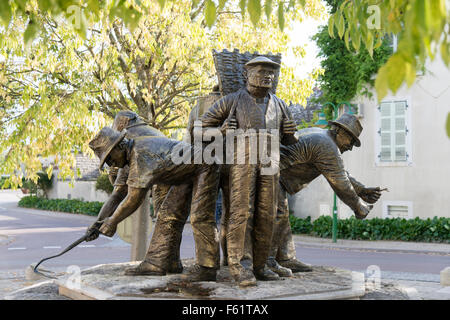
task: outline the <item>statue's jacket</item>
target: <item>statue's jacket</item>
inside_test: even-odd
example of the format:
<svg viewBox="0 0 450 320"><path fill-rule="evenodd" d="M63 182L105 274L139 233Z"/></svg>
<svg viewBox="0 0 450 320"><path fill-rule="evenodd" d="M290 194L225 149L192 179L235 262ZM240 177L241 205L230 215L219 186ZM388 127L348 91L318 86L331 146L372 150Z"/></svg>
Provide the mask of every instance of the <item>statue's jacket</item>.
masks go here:
<svg viewBox="0 0 450 320"><path fill-rule="evenodd" d="M197 165L187 161L184 163L180 161L173 161L174 154L179 155L182 160L184 152L192 152L192 156L195 152L193 146L185 142L158 136L144 136L135 138L130 140L131 145L131 149L128 156L129 173L127 183L128 187L139 188L147 188L154 184L158 184L177 185L185 183L192 179L195 173L202 165Z"/></svg>
<svg viewBox="0 0 450 320"><path fill-rule="evenodd" d="M138 120L136 123L131 125L126 128L126 133L125 137L128 139L133 139L137 137L149 136L153 136L166 137L163 133L157 129L150 126L141 120ZM126 185L129 173L129 166L127 165L123 168L119 168L118 172L112 168L109 173L110 176L110 180L114 182L114 186Z"/></svg>
<svg viewBox="0 0 450 320"><path fill-rule="evenodd" d="M248 92L245 88L234 93L229 94L219 100L203 115L201 119L203 127L220 127L226 119L235 116L238 125L238 129L248 130L249 129L264 129L268 130L281 128L283 118L287 117L293 119L284 101L280 99L273 94L269 92L269 100L265 114L257 104L254 98ZM284 136L280 133L280 137L283 141Z"/></svg>
<svg viewBox="0 0 450 320"><path fill-rule="evenodd" d="M341 154L335 142L330 134L329 130L317 128L306 128L298 131L297 135L298 139L297 143L287 146L282 145L280 148L280 183L289 194L294 194L300 191L309 183L317 177L322 174L326 179L339 198L353 210L357 210L359 198L358 194L364 186L349 175L345 170Z"/></svg>

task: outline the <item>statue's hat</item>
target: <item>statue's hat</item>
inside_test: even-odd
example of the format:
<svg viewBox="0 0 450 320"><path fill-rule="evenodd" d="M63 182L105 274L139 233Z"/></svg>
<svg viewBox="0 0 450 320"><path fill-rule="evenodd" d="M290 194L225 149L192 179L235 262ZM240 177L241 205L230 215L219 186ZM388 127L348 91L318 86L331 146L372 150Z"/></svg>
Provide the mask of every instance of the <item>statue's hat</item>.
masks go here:
<svg viewBox="0 0 450 320"><path fill-rule="evenodd" d="M329 124L334 124L344 129L355 139L355 143L353 144L357 147L361 147L361 141L360 143L359 137L363 129L361 124L355 115L354 115L347 113L342 114L337 120L333 121L329 121Z"/></svg>
<svg viewBox="0 0 450 320"><path fill-rule="evenodd" d="M109 127L105 127L100 130L100 132L89 142L89 146L94 152L100 160L100 164L99 169L101 170L108 156L111 152L114 147L123 140L126 134L126 130L119 132Z"/></svg>
<svg viewBox="0 0 450 320"><path fill-rule="evenodd" d="M280 64L264 56L259 56L257 57L252 59L246 63L245 62L245 67L248 67L258 65L269 65L276 69L280 68Z"/></svg>
<svg viewBox="0 0 450 320"><path fill-rule="evenodd" d="M112 125L112 129L114 130L121 131L128 126L129 123L134 120L139 119L139 116L134 112L127 110L122 110L117 113L115 117Z"/></svg>

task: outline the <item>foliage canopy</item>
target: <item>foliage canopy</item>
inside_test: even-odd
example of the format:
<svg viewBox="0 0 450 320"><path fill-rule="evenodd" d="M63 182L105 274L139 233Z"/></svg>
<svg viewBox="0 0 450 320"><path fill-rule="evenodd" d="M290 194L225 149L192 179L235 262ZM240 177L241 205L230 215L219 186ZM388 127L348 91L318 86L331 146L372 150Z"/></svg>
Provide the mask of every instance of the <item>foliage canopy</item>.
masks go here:
<svg viewBox="0 0 450 320"><path fill-rule="evenodd" d="M51 10L43 13L40 2L28 1L26 14L16 8L8 25L0 29L0 120L1 126L0 153L4 156L0 169L2 174L10 174L10 184L16 186L21 184L23 175L35 181L43 158L52 158L61 178L74 177L75 153L91 153L87 144L98 129L107 124L119 110L132 110L138 113L147 123L168 133L174 129L184 127L188 113L196 98L209 92L217 81L212 58L212 49L237 48L241 51L281 52L284 56L291 53L300 60L305 51L300 47L290 50L288 45L290 41L288 34L281 31L276 22L262 18L256 28L230 4L217 17L214 27L207 29L203 18L192 9L190 0L167 2L162 12L155 1L139 1L144 8L158 14L142 14L138 23L129 28L127 21L106 16L99 20L86 21L86 28L83 34L73 32L73 25L61 17L53 17ZM302 103L311 94L314 81L321 71L315 69L307 79L301 79L294 74L295 65L283 65L277 94L283 99ZM298 8L285 15L287 29L290 23L303 12ZM31 21L39 26L37 37L25 37ZM310 13L317 18L321 14L317 8ZM47 168L47 175L52 175L53 166Z"/></svg>

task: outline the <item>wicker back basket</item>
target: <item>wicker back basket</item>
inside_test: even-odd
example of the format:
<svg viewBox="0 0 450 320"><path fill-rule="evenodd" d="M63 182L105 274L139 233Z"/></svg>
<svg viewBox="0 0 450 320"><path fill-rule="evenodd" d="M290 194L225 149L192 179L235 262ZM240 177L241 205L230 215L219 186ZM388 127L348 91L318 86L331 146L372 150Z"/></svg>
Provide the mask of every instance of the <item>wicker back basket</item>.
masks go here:
<svg viewBox="0 0 450 320"><path fill-rule="evenodd" d="M245 87L246 83L243 73L245 64L252 59L259 56L267 57L277 63L281 64L281 54L279 53L275 55L271 53L265 54L261 54L257 52L252 53L246 52L241 54L238 49L234 49L232 52L225 49L220 52L213 50L214 63L218 77L219 85L222 96L235 92ZM275 73L275 78L271 92L275 94L278 82L280 70L278 69Z"/></svg>

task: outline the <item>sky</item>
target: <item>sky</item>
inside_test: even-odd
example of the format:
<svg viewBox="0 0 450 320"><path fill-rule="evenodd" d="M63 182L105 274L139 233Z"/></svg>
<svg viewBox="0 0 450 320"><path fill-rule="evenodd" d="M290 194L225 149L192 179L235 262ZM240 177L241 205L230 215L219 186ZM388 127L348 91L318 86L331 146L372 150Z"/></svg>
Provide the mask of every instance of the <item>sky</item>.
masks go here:
<svg viewBox="0 0 450 320"><path fill-rule="evenodd" d="M290 35L292 40L291 46L304 46L306 53L306 55L300 63L296 71L301 78L305 78L314 69L320 67L320 60L317 56L319 50L315 42L310 39L314 34L318 32L318 28L322 25L327 24L327 19L317 20L311 18L307 18L300 22L295 22L292 30ZM293 57L286 56L286 64L291 64Z"/></svg>

